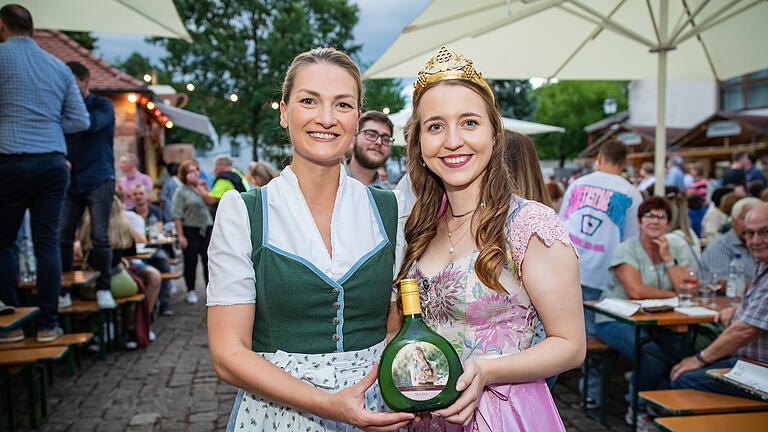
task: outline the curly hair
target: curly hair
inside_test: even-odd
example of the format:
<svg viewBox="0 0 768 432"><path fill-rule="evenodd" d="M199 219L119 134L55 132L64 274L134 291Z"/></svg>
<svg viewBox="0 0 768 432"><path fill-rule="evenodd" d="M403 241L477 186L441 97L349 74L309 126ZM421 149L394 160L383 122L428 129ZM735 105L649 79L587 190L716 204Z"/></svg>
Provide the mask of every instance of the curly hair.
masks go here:
<svg viewBox="0 0 768 432"><path fill-rule="evenodd" d="M503 129L500 114L492 99L483 88L476 84L463 80L446 80L432 83L413 100L414 110L405 127L404 134L407 138L407 168L417 200L405 227L405 237L408 245L397 281L405 278L414 261L424 253L431 240L435 237L440 219L438 218L445 192L445 186L439 177L422 164L420 120L421 116L420 103L424 94L434 87L445 85L463 86L475 92L482 97L485 103L493 132L493 147L488 165L481 175L481 187L482 195L476 204L476 209L472 226L476 226L475 241L480 248L480 252L475 264L476 272L481 282L492 289L501 292L507 292L497 279L506 264L506 250L504 230L513 190L513 182L505 156L507 148L503 140Z"/></svg>

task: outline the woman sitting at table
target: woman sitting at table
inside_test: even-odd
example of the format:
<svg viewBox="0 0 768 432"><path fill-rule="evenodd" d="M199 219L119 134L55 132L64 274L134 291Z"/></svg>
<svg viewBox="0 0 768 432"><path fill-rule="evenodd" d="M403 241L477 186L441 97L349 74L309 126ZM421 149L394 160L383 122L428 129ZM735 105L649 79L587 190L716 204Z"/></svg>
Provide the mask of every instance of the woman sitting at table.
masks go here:
<svg viewBox="0 0 768 432"><path fill-rule="evenodd" d="M613 298L637 300L671 298L676 296L675 288L681 285L688 272L687 254L682 245L669 243L665 235L673 211L666 199L656 196L651 196L643 201L638 208L638 223L640 235L626 240L615 249L610 263L611 277L600 299ZM638 379L639 391L652 390L669 385L665 381L669 370L681 357L681 337L677 334L666 334L642 346L640 373ZM614 348L631 361L634 357L635 335L635 327L612 319L598 313L595 320L599 339ZM631 401L632 387L631 379L627 401ZM648 336L644 330L640 332L642 339Z"/></svg>

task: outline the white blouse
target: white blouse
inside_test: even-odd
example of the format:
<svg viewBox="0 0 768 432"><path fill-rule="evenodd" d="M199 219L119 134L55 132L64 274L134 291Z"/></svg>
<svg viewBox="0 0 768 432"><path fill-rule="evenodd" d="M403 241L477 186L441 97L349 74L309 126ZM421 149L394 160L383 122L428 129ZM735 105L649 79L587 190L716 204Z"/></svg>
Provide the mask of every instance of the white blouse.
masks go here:
<svg viewBox="0 0 768 432"><path fill-rule="evenodd" d="M267 220L262 222L268 225L266 242L268 246L296 259L309 267L313 267L334 281L340 281L368 254L387 238L367 188L341 169L338 188L331 221L331 241L333 256L329 255L306 202L299 188L298 180L289 166L265 186L267 201ZM207 306L256 303L255 274L251 257L252 250L250 224L247 210L240 194L235 191L228 191L223 195L219 205L208 251L209 281L207 288ZM404 226L410 212L401 193L395 191L398 207L397 239L393 279L398 274L405 250Z"/></svg>

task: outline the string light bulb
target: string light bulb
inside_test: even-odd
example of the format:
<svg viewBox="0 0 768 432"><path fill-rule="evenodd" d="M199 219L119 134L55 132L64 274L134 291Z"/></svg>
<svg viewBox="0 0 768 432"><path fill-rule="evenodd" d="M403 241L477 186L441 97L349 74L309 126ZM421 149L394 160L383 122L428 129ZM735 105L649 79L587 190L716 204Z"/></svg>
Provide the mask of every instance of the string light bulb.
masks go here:
<svg viewBox="0 0 768 432"><path fill-rule="evenodd" d="M127 100L131 103L136 103L138 99L138 96L135 94L130 94L127 96Z"/></svg>
<svg viewBox="0 0 768 432"><path fill-rule="evenodd" d="M385 115L388 115L390 112L390 108L386 107L384 107L382 111Z"/></svg>
<svg viewBox="0 0 768 432"><path fill-rule="evenodd" d="M156 107L155 103L151 101L148 101L146 104L146 108L151 111L152 110Z"/></svg>
<svg viewBox="0 0 768 432"><path fill-rule="evenodd" d="M186 84L186 89L191 92L195 90L195 87L193 83L190 82Z"/></svg>
<svg viewBox="0 0 768 432"><path fill-rule="evenodd" d="M168 121L165 123L165 127L169 129L173 128L174 126L173 122L172 121Z"/></svg>
<svg viewBox="0 0 768 432"><path fill-rule="evenodd" d="M279 107L279 103L277 102L272 102L271 104L271 108L275 110L277 110Z"/></svg>
<svg viewBox="0 0 768 432"><path fill-rule="evenodd" d="M148 73L147 73L143 75L143 80L148 83L150 83L152 80L152 75Z"/></svg>
<svg viewBox="0 0 768 432"><path fill-rule="evenodd" d="M233 102L237 102L238 100L239 99L237 94L235 93L231 93L229 96L230 101Z"/></svg>

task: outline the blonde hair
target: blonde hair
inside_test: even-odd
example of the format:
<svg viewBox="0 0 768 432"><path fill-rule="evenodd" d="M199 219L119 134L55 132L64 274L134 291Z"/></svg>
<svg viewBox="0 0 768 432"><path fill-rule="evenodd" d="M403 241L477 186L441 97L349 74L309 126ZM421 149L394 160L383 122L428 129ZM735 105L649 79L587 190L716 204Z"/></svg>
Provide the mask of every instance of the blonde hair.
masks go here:
<svg viewBox="0 0 768 432"><path fill-rule="evenodd" d="M421 150L420 135L420 103L422 98L431 88L443 85L463 86L479 94L485 103L493 132L493 147L488 165L481 175L481 190L482 195L476 204L476 210L473 218L476 225L475 242L481 249L475 264L476 272L481 282L492 289L501 292L507 292L497 279L506 264L506 250L504 230L513 190L512 178L505 160L505 154L507 147L503 142L503 130L501 118L493 100L483 88L473 82L462 80L445 80L432 83L415 97L413 103L413 112L405 127L404 134L407 138L407 168L417 200L404 229L407 247L403 263L398 276L398 282L406 276L414 261L421 256L437 233L438 217L445 191L444 184L438 176L422 165L423 160Z"/></svg>
<svg viewBox="0 0 768 432"><path fill-rule="evenodd" d="M363 99L363 86L361 76L358 67L350 57L346 54L333 48L327 47L318 47L297 55L293 60L287 71L282 87L282 101L287 104L294 86L297 74L305 67L314 64L326 63L340 67L344 69L351 75L355 82L357 91L357 106L358 112L361 108Z"/></svg>
<svg viewBox="0 0 768 432"><path fill-rule="evenodd" d="M250 171L250 175L253 177L257 177L263 182L262 186L268 183L279 175L275 169L269 164L265 162L257 162Z"/></svg>
<svg viewBox="0 0 768 432"><path fill-rule="evenodd" d="M130 248L134 243L133 232L134 228L128 220L125 214L125 211L121 202L117 196L113 196L112 206L110 211L109 228L109 234L110 248L119 250ZM89 212L85 212L82 225L80 229L79 238L83 251L91 250L93 246L91 235L91 221Z"/></svg>

